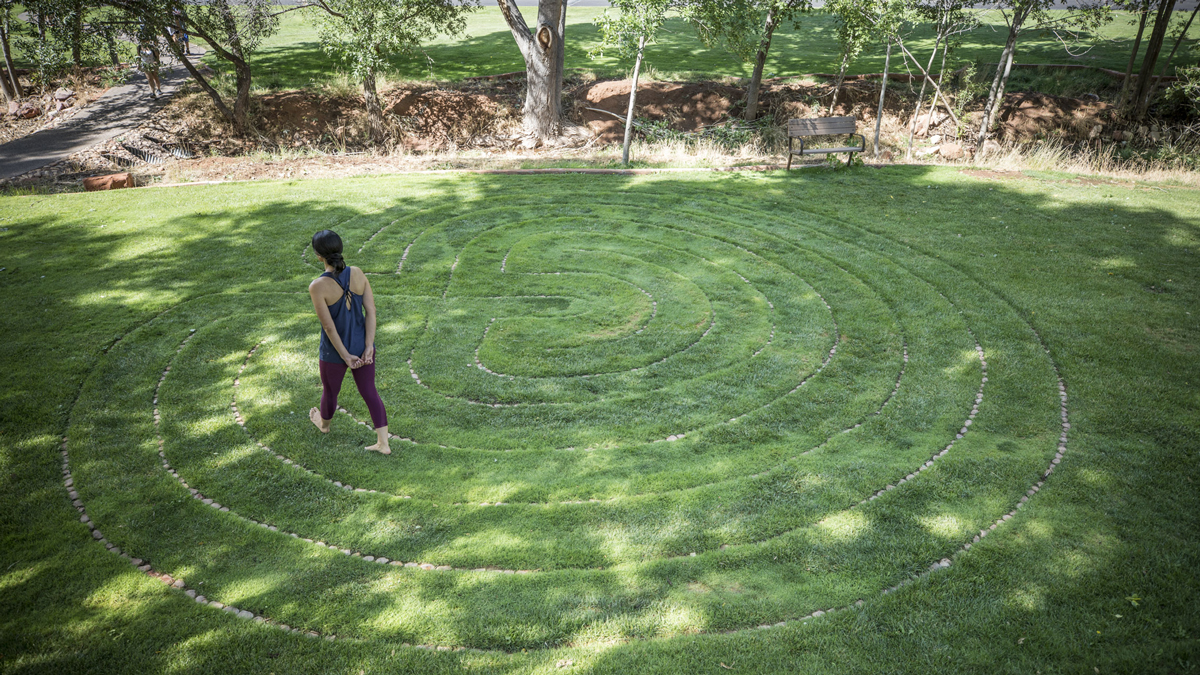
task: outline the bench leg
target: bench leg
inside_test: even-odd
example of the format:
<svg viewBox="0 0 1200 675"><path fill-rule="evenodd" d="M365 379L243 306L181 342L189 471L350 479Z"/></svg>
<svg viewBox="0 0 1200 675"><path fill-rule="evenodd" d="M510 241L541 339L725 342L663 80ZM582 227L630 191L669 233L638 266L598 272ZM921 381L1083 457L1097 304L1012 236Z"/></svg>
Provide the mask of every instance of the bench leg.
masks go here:
<svg viewBox="0 0 1200 675"><path fill-rule="evenodd" d="M791 137L789 137L788 157L787 164L787 171L790 171L793 156L792 152L793 142Z"/></svg>
<svg viewBox="0 0 1200 675"><path fill-rule="evenodd" d="M853 153L851 152L852 153L847 153L847 165L845 165L849 168L852 164Z"/></svg>

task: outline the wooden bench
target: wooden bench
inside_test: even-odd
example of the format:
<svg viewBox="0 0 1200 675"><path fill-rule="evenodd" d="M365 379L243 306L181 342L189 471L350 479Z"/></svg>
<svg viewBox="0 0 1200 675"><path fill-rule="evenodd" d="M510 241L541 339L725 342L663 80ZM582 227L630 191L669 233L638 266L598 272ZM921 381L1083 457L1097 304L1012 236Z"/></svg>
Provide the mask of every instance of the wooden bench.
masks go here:
<svg viewBox="0 0 1200 675"><path fill-rule="evenodd" d="M856 133L856 118L852 116L814 118L806 119L788 119L788 133L789 143L787 169L790 170L793 155L827 154L844 152L848 153L847 166L851 163L853 153L865 151L865 137L861 134ZM825 135L858 135L862 141L861 147L805 148L805 138ZM793 150L793 141L796 137L800 139L800 150Z"/></svg>

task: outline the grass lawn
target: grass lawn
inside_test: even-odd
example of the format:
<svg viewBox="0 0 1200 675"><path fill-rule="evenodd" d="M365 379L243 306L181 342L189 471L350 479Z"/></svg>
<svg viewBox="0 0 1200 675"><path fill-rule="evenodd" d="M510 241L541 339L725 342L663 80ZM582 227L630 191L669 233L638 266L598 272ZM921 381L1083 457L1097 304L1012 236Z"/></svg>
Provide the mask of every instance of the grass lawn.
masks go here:
<svg viewBox="0 0 1200 675"><path fill-rule="evenodd" d="M392 77L407 80L435 79L457 81L467 77L525 70L523 61L496 5L484 5L470 17L465 36L436 39L417 57L395 59ZM298 88L326 80L339 67L321 52L316 33L300 10L282 16L279 32L264 43L254 58L256 86L268 88ZM705 79L726 76L749 77L753 64L741 62L724 49L704 47L691 27L678 19L669 21L659 41L648 49L644 74L664 79ZM835 35L836 23L828 14L815 13L802 17L799 27L784 26L776 33L766 69L768 77L818 72L835 72L841 58ZM1094 47L1080 58L1071 58L1052 35L1027 34L1018 45L1017 63L1081 63L1124 70L1136 28L1129 25L1126 13L1117 13L1117 19L1094 36ZM603 8L571 7L568 12L566 68L592 71L601 76L622 75L633 66L610 55L591 60L587 52L599 44L599 33L594 22ZM976 31L963 36L962 45L954 52L954 67L977 60L996 62L1007 34L999 15L988 15L989 21ZM885 55L881 46L868 49L853 62L850 73L881 72ZM933 46L928 30L918 32L908 44L917 55ZM535 8L523 8L529 21L535 21ZM899 61L892 67L904 70Z"/></svg>
<svg viewBox="0 0 1200 675"><path fill-rule="evenodd" d="M4 672L663 672L947 673L1192 672L1200 668L1198 522L1200 193L1093 183L1048 173L1007 181L973 178L951 167L898 166L875 170L628 176L411 175L0 198L7 376L0 435L0 669ZM317 399L316 322L304 288L318 271L307 239L325 226L342 234L349 262L369 272L380 310L378 380L396 438L390 458L367 452L366 408L347 381L330 435L319 435L304 417Z"/></svg>

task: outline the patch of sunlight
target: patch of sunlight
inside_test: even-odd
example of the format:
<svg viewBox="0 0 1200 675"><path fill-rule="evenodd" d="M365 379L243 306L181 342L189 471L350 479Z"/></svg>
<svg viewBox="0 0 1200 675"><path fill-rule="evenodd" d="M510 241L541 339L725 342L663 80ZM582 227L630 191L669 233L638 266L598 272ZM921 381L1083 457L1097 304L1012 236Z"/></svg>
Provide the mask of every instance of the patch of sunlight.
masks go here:
<svg viewBox="0 0 1200 675"><path fill-rule="evenodd" d="M471 552L486 551L492 548L502 550L521 550L528 544L526 538L518 536L506 531L497 529L486 529L468 535L455 537L448 545L438 546L437 549L446 552L456 551L465 552ZM432 558L436 557L436 551L430 551L428 557Z"/></svg>
<svg viewBox="0 0 1200 675"><path fill-rule="evenodd" d="M973 349L969 349L960 351L958 363L942 369L944 374L951 377L965 373L976 372L980 363L978 353Z"/></svg>
<svg viewBox="0 0 1200 675"><path fill-rule="evenodd" d="M498 484L482 486L466 495L465 501L469 503L496 502L504 502L519 490L526 486L523 484L508 482Z"/></svg>
<svg viewBox="0 0 1200 675"><path fill-rule="evenodd" d="M1137 266L1135 262L1129 258L1123 257L1115 257L1102 260L1099 263L1099 267L1106 269L1111 269L1132 268Z"/></svg>
<svg viewBox="0 0 1200 675"><path fill-rule="evenodd" d="M210 654L221 651L227 648L226 637L218 630L212 629L189 637L171 647L166 662L167 667L166 672L193 672L198 664L204 662Z"/></svg>
<svg viewBox="0 0 1200 675"><path fill-rule="evenodd" d="M1082 468L1077 471L1077 475L1091 488L1110 487L1112 484L1111 475L1106 472L1098 471L1092 468Z"/></svg>
<svg viewBox="0 0 1200 675"><path fill-rule="evenodd" d="M828 516L817 523L817 528L828 535L833 539L840 542L846 542L859 537L865 533L869 525L865 514L858 510L848 510Z"/></svg>
<svg viewBox="0 0 1200 675"><path fill-rule="evenodd" d="M100 305L126 306L174 304L182 301L182 297L165 290L156 291L153 295L136 291L124 291L109 286L88 292L77 294L72 301L79 306L90 307Z"/></svg>
<svg viewBox="0 0 1200 675"><path fill-rule="evenodd" d="M1030 612L1037 612L1045 609L1045 604L1044 591L1039 588L1028 588L1017 590L1008 594L1005 600L1006 605Z"/></svg>
<svg viewBox="0 0 1200 675"><path fill-rule="evenodd" d="M1042 539L1047 539L1054 536L1054 531L1049 522L1043 519L1035 519L1026 519L1023 527L1027 537Z"/></svg>
<svg viewBox="0 0 1200 675"><path fill-rule="evenodd" d="M954 515L944 513L934 516L921 517L919 521L926 530L938 536L948 538L954 538L959 536L965 531L966 525L961 519Z"/></svg>
<svg viewBox="0 0 1200 675"><path fill-rule="evenodd" d="M45 562L39 562L18 566L15 564L11 566L8 571L0 576L0 593L2 593L7 589L11 589L28 582L35 577L47 566Z"/></svg>
<svg viewBox="0 0 1200 675"><path fill-rule="evenodd" d="M1200 239L1192 232L1179 228L1172 228L1164 235L1167 242L1173 245L1184 247L1191 247L1200 246Z"/></svg>
<svg viewBox="0 0 1200 675"><path fill-rule="evenodd" d="M249 459L259 452L256 445L243 445L236 447L227 449L219 458L215 463L215 468L219 469Z"/></svg>
<svg viewBox="0 0 1200 675"><path fill-rule="evenodd" d="M695 631L704 627L703 616L693 608L687 606L673 605L659 616L657 623L661 634L675 634Z"/></svg>

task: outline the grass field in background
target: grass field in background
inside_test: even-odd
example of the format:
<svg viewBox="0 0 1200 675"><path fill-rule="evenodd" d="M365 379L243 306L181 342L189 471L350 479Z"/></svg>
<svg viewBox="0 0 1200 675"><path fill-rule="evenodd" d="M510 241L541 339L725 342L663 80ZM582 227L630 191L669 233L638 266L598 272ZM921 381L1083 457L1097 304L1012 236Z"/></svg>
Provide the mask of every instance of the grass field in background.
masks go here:
<svg viewBox="0 0 1200 675"><path fill-rule="evenodd" d="M525 67L509 30L496 6L486 5L470 16L465 36L437 39L425 47L425 54L395 59L391 77L404 80L461 80L468 77L522 71ZM254 58L256 86L267 88L299 88L323 81L339 68L320 49L315 30L299 11L284 15L278 33L265 42ZM668 22L658 42L647 48L646 65L649 76L665 79L708 79L724 77L749 77L753 63L742 63L721 47L706 48L688 24L677 18ZM767 77L819 72L835 72L840 62L834 19L827 14L816 12L802 17L798 28L786 25L776 32L766 70ZM1128 25L1128 14L1117 13L1117 19L1091 38L1092 48L1078 58L1072 58L1051 34L1026 34L1018 45L1017 63L1080 63L1124 70L1136 27ZM591 71L601 76L623 75L632 65L609 55L593 60L587 53L599 44L599 33L594 21L604 9L570 7L567 14L567 68ZM998 15L990 15L990 22L966 36L951 58L955 66L977 61L996 62L1008 34ZM884 63L882 46L869 48L852 63L850 73L881 72ZM928 31L918 31L907 44L914 53L927 52L933 45ZM534 8L523 8L530 22L535 18ZM898 61L892 68L904 69Z"/></svg>
<svg viewBox="0 0 1200 675"><path fill-rule="evenodd" d="M1200 198L1191 190L1096 184L1053 173L1006 181L977 179L951 167L894 167L753 174L500 176L453 174L253 183L0 199L9 387L0 396L0 670L7 672L347 672L616 673L777 672L1191 672L1199 667L1197 497ZM320 436L305 418L317 400L316 323L304 288L319 271L306 242L324 226L342 233L348 261L368 271L380 309L378 380L395 439L391 458L365 452L367 411L348 381L330 435ZM242 620L151 579L97 541L88 528L203 596L272 621ZM426 570L369 561L367 557L449 568ZM339 638L330 642L282 630L277 624ZM71 486L60 473L65 436Z"/></svg>

